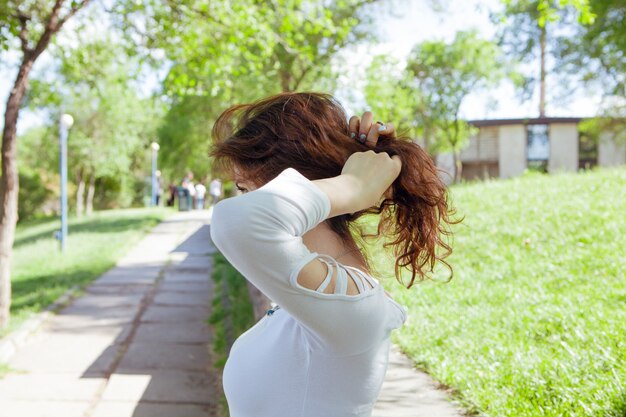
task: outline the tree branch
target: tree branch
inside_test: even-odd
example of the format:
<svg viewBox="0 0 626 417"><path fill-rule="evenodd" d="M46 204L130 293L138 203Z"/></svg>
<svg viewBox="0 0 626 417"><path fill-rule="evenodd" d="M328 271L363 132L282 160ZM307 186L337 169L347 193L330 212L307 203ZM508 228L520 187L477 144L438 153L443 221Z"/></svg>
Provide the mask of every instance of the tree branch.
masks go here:
<svg viewBox="0 0 626 417"><path fill-rule="evenodd" d="M20 12L19 11L17 17L20 22L20 30L18 34L18 38L20 39L21 45L22 50L24 55L30 54L33 51L29 48L28 33L27 25L30 17Z"/></svg>
<svg viewBox="0 0 626 417"><path fill-rule="evenodd" d="M82 2L77 4L73 7L70 10L64 17L59 20L57 27L57 31L64 25L66 21L74 15L82 8L88 4L90 0L83 0Z"/></svg>
<svg viewBox="0 0 626 417"><path fill-rule="evenodd" d="M66 16L62 18L59 18L59 14L64 1L65 0L56 0L44 29L44 31L32 52L35 58L45 50L49 43L52 36L59 31L65 22L84 6L89 3L90 0L84 0L72 7Z"/></svg>

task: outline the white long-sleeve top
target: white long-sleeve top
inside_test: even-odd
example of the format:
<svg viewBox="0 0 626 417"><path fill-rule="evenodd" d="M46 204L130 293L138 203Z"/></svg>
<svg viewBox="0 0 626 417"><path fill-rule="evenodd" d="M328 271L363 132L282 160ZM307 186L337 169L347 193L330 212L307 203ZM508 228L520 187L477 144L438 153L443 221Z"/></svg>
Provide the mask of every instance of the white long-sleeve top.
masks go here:
<svg viewBox="0 0 626 417"><path fill-rule="evenodd" d="M219 202L214 208L211 226L212 241L233 266L262 292L281 307L274 314L265 316L235 341L224 369L223 382L231 417L369 417L378 395L387 369L391 330L401 327L406 319L406 310L387 296L380 282L358 269L342 265L329 256L312 252L304 245L301 236L327 218L330 212L330 200L324 192L294 169L288 168L271 181L255 191ZM316 257L328 266L328 275L317 290L308 289L297 282L300 269ZM361 292L356 295L346 294L348 276L354 280ZM338 271L334 294L322 293L331 280L334 270Z"/></svg>

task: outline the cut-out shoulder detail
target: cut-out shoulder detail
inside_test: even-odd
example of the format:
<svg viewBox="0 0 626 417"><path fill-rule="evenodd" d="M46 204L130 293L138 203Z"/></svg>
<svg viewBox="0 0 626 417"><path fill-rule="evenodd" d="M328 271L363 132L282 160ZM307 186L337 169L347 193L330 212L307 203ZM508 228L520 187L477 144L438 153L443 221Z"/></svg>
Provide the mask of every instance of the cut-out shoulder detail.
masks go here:
<svg viewBox="0 0 626 417"><path fill-rule="evenodd" d="M315 285L309 280L304 282L301 278L301 271L298 272L297 284L303 287L316 292L324 294L330 294L350 296L356 296L364 293L376 287L378 283L362 271L356 268L341 264L330 256L322 254L318 254L314 259L325 265L326 265L326 274L323 280L314 279Z"/></svg>

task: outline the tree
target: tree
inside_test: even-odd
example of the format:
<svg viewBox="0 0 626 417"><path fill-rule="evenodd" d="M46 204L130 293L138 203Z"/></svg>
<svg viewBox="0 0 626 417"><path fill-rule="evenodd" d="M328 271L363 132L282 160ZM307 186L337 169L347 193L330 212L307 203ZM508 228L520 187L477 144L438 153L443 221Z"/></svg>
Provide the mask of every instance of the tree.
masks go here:
<svg viewBox="0 0 626 417"><path fill-rule="evenodd" d="M626 19L626 7L622 0L591 0L590 6L595 19L591 23L575 25L575 36L561 36L558 41L561 46L558 50L559 64L571 73L579 74L584 82L592 84L609 96L626 97L626 27L623 23Z"/></svg>
<svg viewBox="0 0 626 417"><path fill-rule="evenodd" d="M225 108L235 103L248 102L270 94L303 89L330 90L336 78L330 61L347 45L373 37L367 7L377 0L347 0L334 2L293 0L275 0L264 2L249 0L234 2L220 0L208 3L191 0L164 2L152 0L118 2L115 11L117 22L133 45L142 44L140 51L146 60L168 69L163 81L163 91L168 97L170 108L159 133L161 167L165 167L171 179L191 169L200 178L210 173L210 161L206 157L210 130L214 120Z"/></svg>
<svg viewBox="0 0 626 417"><path fill-rule="evenodd" d="M416 114L416 120L429 137L425 138L435 146L433 150L452 152L454 160L454 180L460 180L462 167L459 158L459 153L473 132L471 128L460 116L459 112L466 97L471 93L476 92L494 85L503 77L502 69L503 65L499 48L491 42L480 38L475 31L457 33L452 43L448 44L441 41L427 41L415 46L411 52L407 65L408 84L414 92L422 97L423 105Z"/></svg>
<svg viewBox="0 0 626 417"><path fill-rule="evenodd" d="M391 121L396 124L396 129L399 133L408 135L413 138L421 137L426 139L424 145L425 150L429 152L429 144L427 138L431 135L424 135L423 127L418 123L417 115L424 113L425 102L420 92L410 87L410 82L406 72L406 63L402 63L398 60L387 55L380 55L373 58L372 62L366 71L366 83L364 91L368 107L380 120Z"/></svg>
<svg viewBox="0 0 626 417"><path fill-rule="evenodd" d="M273 0L265 2L246 0L235 2L222 0L209 3L192 0L173 2L162 2L155 0L131 1L119 1L114 11L120 17L118 24L136 44L138 39L144 47L146 56L151 57L157 49L172 63L164 85L167 91L182 95L217 95L220 89L231 89L235 80L247 75L256 78L257 91L264 93L278 91L294 91L317 84L330 74L330 61L344 46L372 38L372 17L367 6L377 3L381 0L349 0L335 1ZM180 31L182 27L191 27L195 30Z"/></svg>
<svg viewBox="0 0 626 417"><path fill-rule="evenodd" d="M493 15L492 20L499 25L498 40L506 53L516 57L521 63L532 64L538 62L539 68L535 74L527 74L520 84L522 88L522 98L526 100L532 97L535 86L539 84L539 117L545 117L547 105L547 76L549 72L557 72L554 68L548 69L548 55L554 55L560 44L560 37L556 34L563 25L564 17L568 15L576 15L579 22L587 24L593 21L594 17L587 0L504 0L504 11ZM568 95L572 92L571 85L567 85Z"/></svg>
<svg viewBox="0 0 626 417"><path fill-rule="evenodd" d="M574 36L569 37L563 36L559 38L559 47L557 55L560 68L572 76L578 77L586 87L596 92L602 92L604 99L595 119L587 121L580 126L590 137L599 138L599 132L611 133L616 141L626 142L626 96L626 27L623 23L626 19L626 8L621 0L591 0L590 5L594 18L590 24L574 24Z"/></svg>
<svg viewBox="0 0 626 417"><path fill-rule="evenodd" d="M53 53L60 66L56 74L49 70L34 79L30 103L31 107L43 107L56 116L60 113L59 103L63 103L64 111L72 114L75 121L68 147L68 158L70 173L76 184L76 213L80 216L85 210L88 215L93 211L97 180L108 176L120 183L129 176L136 154L143 152L145 146L155 139L158 112L153 100L140 96L133 82L137 77L140 67L134 59L125 55L122 49L111 38L103 37L68 48ZM125 207L131 203L127 194L119 206Z"/></svg>
<svg viewBox="0 0 626 417"><path fill-rule="evenodd" d="M10 274L10 264L17 220L18 192L19 186L17 158L16 127L20 109L28 84L29 75L34 64L48 46L52 38L72 16L87 4L90 0L54 0L36 0L27 2L11 0L0 0L0 46L2 50L13 49L15 45L19 44L21 56L16 78L8 98L4 118L4 125L2 139L2 176L0 182L0 328L8 325L11 297Z"/></svg>

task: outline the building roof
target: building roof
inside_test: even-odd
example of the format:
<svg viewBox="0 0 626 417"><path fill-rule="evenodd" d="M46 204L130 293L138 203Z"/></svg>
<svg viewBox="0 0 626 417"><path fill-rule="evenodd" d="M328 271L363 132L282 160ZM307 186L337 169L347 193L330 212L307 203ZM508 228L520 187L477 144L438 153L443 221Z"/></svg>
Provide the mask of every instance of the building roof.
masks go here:
<svg viewBox="0 0 626 417"><path fill-rule="evenodd" d="M474 126L479 127L510 125L520 125L518 124L526 125L543 124L566 123L577 124L585 118L577 117L540 117L538 118L529 118L507 119L496 119L474 120L469 120L468 123Z"/></svg>

